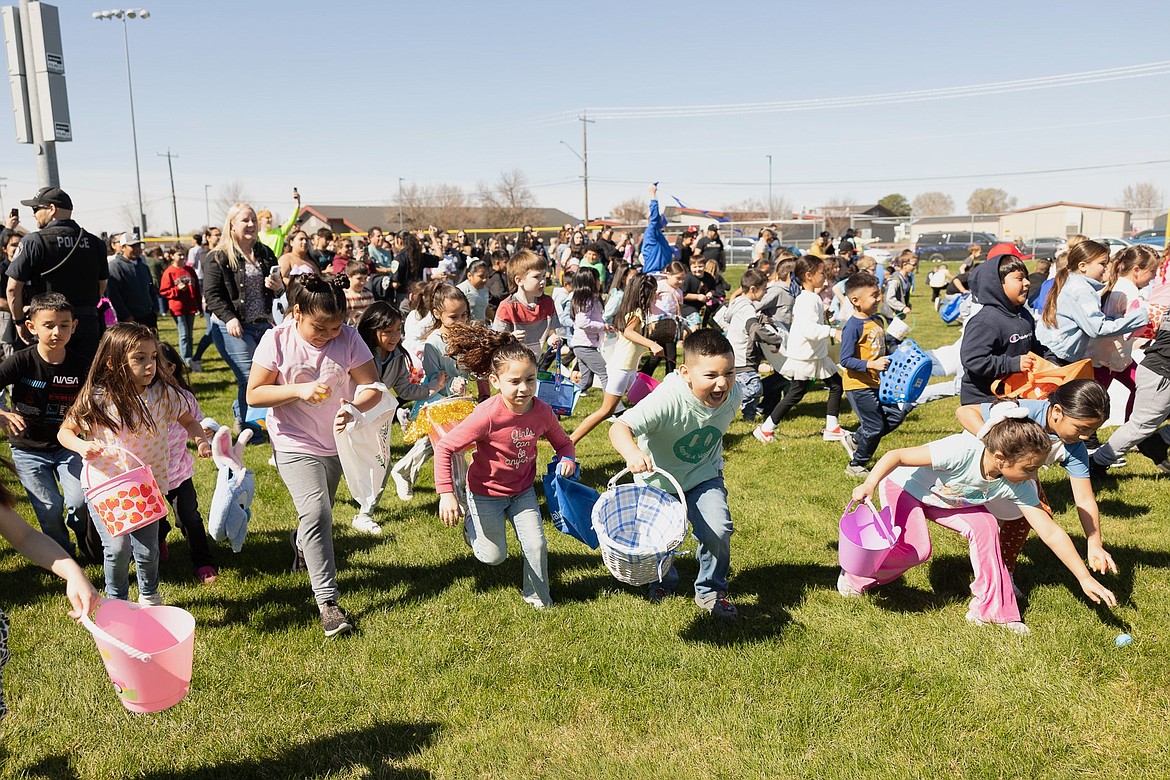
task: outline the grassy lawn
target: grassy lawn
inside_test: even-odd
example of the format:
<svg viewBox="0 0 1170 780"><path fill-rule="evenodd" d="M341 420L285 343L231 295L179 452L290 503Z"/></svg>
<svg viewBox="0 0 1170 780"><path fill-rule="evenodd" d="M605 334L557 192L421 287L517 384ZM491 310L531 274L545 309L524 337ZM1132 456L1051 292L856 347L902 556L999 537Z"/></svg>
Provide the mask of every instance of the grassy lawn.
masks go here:
<svg viewBox="0 0 1170 780"><path fill-rule="evenodd" d="M964 541L935 525L933 559L872 596L848 601L835 593L837 521L852 485L842 448L820 440L826 393L814 390L780 427L776 444L765 448L739 420L726 436L726 475L735 527L731 587L742 618L730 626L703 616L686 596L654 607L608 575L597 554L547 526L556 609L541 614L521 602L519 556L494 569L473 561L457 532L440 526L429 466L410 504L385 495L377 515L385 530L381 537L361 536L348 526L354 511L343 482L338 498L336 538L343 606L357 619L359 633L335 642L322 637L305 574L289 574L288 530L297 523L290 499L261 445L247 449L258 487L248 539L241 554L220 548L221 579L212 586L195 585L185 542L173 532L161 587L166 601L191 611L198 621L194 677L189 698L167 712L139 717L125 712L112 689L90 636L67 620L61 584L5 547L0 552L0 603L12 619L11 659L4 680L11 713L0 730L0 776L35 778L319 778L996 777L1164 777L1170 738L1168 639L1170 536L1166 528L1166 484L1139 455L1100 496L1106 542L1122 571L1104 579L1123 603L1114 613L1093 608L1055 557L1033 536L1016 573L1032 637L964 622L971 569ZM918 409L881 449L918 444L956 432L955 398ZM212 350L196 385L207 414L226 420L234 381ZM601 429L585 440L579 452L586 481L599 486L622 466ZM1041 475L1062 525L1085 547L1063 471L1054 467ZM916 295L915 339L930 348L958 335L938 322L924 285ZM204 510L211 499L215 468L200 461L196 478ZM696 563L679 559L684 584L694 581ZM1134 645L1118 649L1112 641L1123 630L1134 635ZM595 395L584 400L576 418L596 407Z"/></svg>

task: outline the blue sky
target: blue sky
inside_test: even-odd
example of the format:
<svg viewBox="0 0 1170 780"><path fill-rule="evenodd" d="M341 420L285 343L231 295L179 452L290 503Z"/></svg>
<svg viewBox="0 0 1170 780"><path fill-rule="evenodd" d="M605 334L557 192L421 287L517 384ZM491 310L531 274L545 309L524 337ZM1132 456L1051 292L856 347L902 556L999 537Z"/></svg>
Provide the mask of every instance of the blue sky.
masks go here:
<svg viewBox="0 0 1170 780"><path fill-rule="evenodd" d="M172 149L181 231L204 224L204 184L210 184L212 205L226 183L239 179L254 205L287 214L293 185L308 203L380 204L394 201L399 177L422 184L493 182L503 170L522 169L540 204L582 214L581 164L561 140L580 150L582 108L599 116L589 128L591 216L599 216L625 198L644 195L646 181L661 180L661 192L700 207L718 208L749 198L767 199L769 153L775 194L799 209L840 197L869 203L887 194L943 190L962 208L975 187L1000 186L1025 205L1061 200L1113 205L1127 184L1145 180L1170 191L1170 164L1132 165L1170 159L1168 74L1088 84L900 103L842 106L842 98L987 84L1141 65L1164 60L1165 3L869 2L807 3L452 3L174 0L146 5L152 18L128 22L144 196L153 231L172 228L166 160L155 155ZM57 145L62 185L74 198L79 219L94 230L119 228L136 201L121 22L93 20L90 13L111 6L59 0L74 142ZM11 123L0 127L0 166L5 210L37 189L32 147L16 144ZM723 105L812 99L836 101L832 108L723 114ZM618 116L614 109L672 107L661 116ZM717 115L696 115L701 104Z"/></svg>

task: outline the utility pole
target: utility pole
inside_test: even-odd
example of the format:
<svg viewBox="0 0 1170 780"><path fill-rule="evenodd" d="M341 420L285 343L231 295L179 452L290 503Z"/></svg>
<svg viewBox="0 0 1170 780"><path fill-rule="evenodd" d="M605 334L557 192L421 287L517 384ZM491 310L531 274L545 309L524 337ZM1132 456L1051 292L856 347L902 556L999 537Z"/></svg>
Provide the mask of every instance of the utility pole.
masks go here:
<svg viewBox="0 0 1170 780"><path fill-rule="evenodd" d="M27 80L27 90L29 105L34 113L31 124L32 136L37 166L40 187L59 186L59 177L55 144L55 138L45 138L40 110L42 100L39 94L38 79L33 71L35 61L36 62L30 11L30 0L20 0L19 16L21 24L24 59L29 72Z"/></svg>
<svg viewBox="0 0 1170 780"><path fill-rule="evenodd" d="M399 233L404 229L402 195L402 187L404 179L403 177L398 177L398 211Z"/></svg>
<svg viewBox="0 0 1170 780"><path fill-rule="evenodd" d="M584 220L587 231L589 224L588 172L587 125L596 121L587 119L587 112L583 110L583 114L579 118L582 124L583 136L583 156L582 154L583 168L584 202Z"/></svg>
<svg viewBox="0 0 1170 780"><path fill-rule="evenodd" d="M209 190L211 186L210 184L204 184L205 196L205 211L206 227L211 228L209 204Z"/></svg>
<svg viewBox="0 0 1170 780"><path fill-rule="evenodd" d="M156 153L156 156L168 158L168 169L170 180L175 230L174 234L177 243L179 236L179 223L177 211L177 202L174 184L172 160L179 157L176 155L172 155L168 146L168 150L166 154Z"/></svg>
<svg viewBox="0 0 1170 780"><path fill-rule="evenodd" d="M769 195L767 211L769 221L773 220L773 183L772 168L773 156L770 154L766 155L768 161L768 191Z"/></svg>

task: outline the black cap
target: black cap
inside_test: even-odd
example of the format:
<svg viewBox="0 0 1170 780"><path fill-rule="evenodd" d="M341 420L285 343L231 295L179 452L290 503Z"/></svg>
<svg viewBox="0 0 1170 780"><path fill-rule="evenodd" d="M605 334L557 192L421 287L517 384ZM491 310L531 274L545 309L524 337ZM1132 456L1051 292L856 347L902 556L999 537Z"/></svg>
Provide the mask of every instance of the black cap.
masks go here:
<svg viewBox="0 0 1170 780"><path fill-rule="evenodd" d="M49 206L56 206L61 209L72 210L73 206L71 199L65 192L58 187L44 187L38 191L33 198L21 201L21 204L27 206L34 208Z"/></svg>
<svg viewBox="0 0 1170 780"><path fill-rule="evenodd" d="M714 223L707 225L707 230L709 231L713 231L718 232L719 228L718 224Z"/></svg>
<svg viewBox="0 0 1170 780"><path fill-rule="evenodd" d="M831 233L828 231L823 231L821 232L820 232L819 236L823 238L831 238Z"/></svg>

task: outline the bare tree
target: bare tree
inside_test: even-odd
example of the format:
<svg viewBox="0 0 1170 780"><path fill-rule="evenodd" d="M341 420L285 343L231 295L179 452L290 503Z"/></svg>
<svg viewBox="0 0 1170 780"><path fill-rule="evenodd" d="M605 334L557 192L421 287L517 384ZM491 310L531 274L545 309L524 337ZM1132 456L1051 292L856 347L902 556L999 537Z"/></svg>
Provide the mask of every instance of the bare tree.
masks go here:
<svg viewBox="0 0 1170 780"><path fill-rule="evenodd" d="M822 207L827 231L835 235L841 235L851 224L850 215L856 203L850 196L832 198Z"/></svg>
<svg viewBox="0 0 1170 780"><path fill-rule="evenodd" d="M974 190L968 199L967 204L969 214L992 214L1004 212L1015 207L1017 199L1008 195L1002 188L979 188Z"/></svg>
<svg viewBox="0 0 1170 780"><path fill-rule="evenodd" d="M954 213L954 201L948 194L938 191L930 191L918 194L914 199L911 206L913 215L918 216L937 216L950 215Z"/></svg>
<svg viewBox="0 0 1170 780"><path fill-rule="evenodd" d="M639 225L647 219L649 204L647 200L637 197L630 197L611 209L610 214L612 218L626 225Z"/></svg>
<svg viewBox="0 0 1170 780"><path fill-rule="evenodd" d="M214 202L211 217L213 226L222 223L229 209L236 203L248 203L249 198L245 191L242 181L233 179L220 187L218 195Z"/></svg>
<svg viewBox="0 0 1170 780"><path fill-rule="evenodd" d="M490 227L517 227L532 221L537 214L535 199L528 187L525 174L516 168L502 173L493 187L481 182L477 187L477 198L484 211L484 219Z"/></svg>
<svg viewBox="0 0 1170 780"><path fill-rule="evenodd" d="M401 203L403 218L406 228L412 229L425 228L432 225L445 229L456 229L467 226L472 220L473 213L468 203L468 196L459 186L448 184L425 185L411 184L402 189ZM385 220L391 224L397 224L397 203L387 210Z"/></svg>
<svg viewBox="0 0 1170 780"><path fill-rule="evenodd" d="M1121 203L1122 207L1134 212L1154 212L1163 210L1165 203L1165 193L1150 182L1140 182L1132 185L1128 185L1124 188Z"/></svg>

